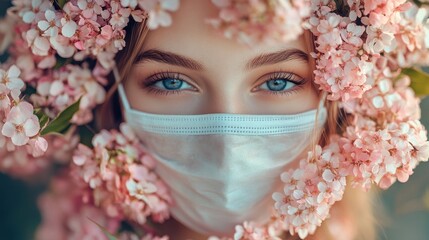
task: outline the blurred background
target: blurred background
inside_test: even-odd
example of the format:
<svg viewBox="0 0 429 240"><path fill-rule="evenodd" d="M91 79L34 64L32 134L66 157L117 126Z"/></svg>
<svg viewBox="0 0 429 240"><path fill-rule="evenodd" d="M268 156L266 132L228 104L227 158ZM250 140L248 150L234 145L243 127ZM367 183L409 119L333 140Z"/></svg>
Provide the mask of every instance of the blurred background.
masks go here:
<svg viewBox="0 0 429 240"><path fill-rule="evenodd" d="M380 240L424 240L429 239L429 163L422 163L417 168L415 172L411 177L407 184L395 183L391 188L386 191L380 192L380 199L375 201L381 202L379 211L384 213L378 217L380 224L378 238ZM11 178L8 176L0 173L0 240L32 240L34 232L40 221L40 214L37 207L37 196L47 188L44 179L40 180L27 182ZM429 130L429 98L422 99L422 122ZM8 6L10 6L10 0L0 0L0 16L4 15ZM0 63L4 60L6 56L0 56Z"/></svg>

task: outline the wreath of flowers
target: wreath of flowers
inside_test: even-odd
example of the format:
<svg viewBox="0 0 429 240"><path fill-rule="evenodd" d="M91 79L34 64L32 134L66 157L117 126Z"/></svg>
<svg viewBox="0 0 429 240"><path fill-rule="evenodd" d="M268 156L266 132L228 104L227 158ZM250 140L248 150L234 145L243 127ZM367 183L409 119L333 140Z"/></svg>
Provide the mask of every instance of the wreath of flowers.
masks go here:
<svg viewBox="0 0 429 240"><path fill-rule="evenodd" d="M55 164L62 166L62 171L53 178L50 190L41 197L40 206L44 220L37 233L39 239L83 239L88 236L100 239L106 239L96 224L89 226L84 223L86 216L120 239L168 239L167 235L158 238L148 224L148 220L161 223L169 218L169 207L173 202L166 187L154 171L155 161L146 153L130 128L124 122L118 130L102 130L90 140L85 139L85 126L93 121L93 110L105 101L109 74L115 66L114 57L125 45L125 29L131 17L136 23L145 20L149 29L169 26L173 22L170 13L179 9L179 0L13 0L6 19L0 22L0 51L7 51L9 58L0 67L0 171L18 177L34 175ZM274 211L272 221L262 226L249 221L237 226L234 236L209 239L279 239L280 234L286 231L303 239L314 232L329 215L330 206L342 199L348 175L352 177L351 184L368 190L374 183L385 190L396 181L406 182L416 166L429 158L429 146L425 129L420 121L419 96L429 94L426 81L427 75L418 68L429 65L429 35L428 12L423 1L382 0L211 0L219 9L219 17L207 20L207 24L215 28L226 37L251 45L264 42L293 40L307 30L314 34L315 52L311 54L316 60L315 81L330 101L336 101L348 115L350 123L340 135L333 135L326 146L316 146L300 164L299 168L286 171L280 176L285 185L283 192L273 193ZM124 223L145 231L124 231Z"/></svg>

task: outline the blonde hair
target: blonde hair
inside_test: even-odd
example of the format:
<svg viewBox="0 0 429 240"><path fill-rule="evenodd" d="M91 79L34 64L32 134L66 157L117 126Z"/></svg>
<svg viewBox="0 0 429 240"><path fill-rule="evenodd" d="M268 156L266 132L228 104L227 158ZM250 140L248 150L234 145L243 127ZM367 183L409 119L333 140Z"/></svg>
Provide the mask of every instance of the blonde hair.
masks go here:
<svg viewBox="0 0 429 240"><path fill-rule="evenodd" d="M373 214L373 206L374 192L364 192L359 189L353 189L349 183L342 201L336 203L331 210L331 219L326 220L318 229L314 235L308 237L307 239L321 240L344 239L341 235L338 239L338 233L332 232L333 228L329 228L329 224L333 224L335 219L346 219L347 223L347 227L351 228L353 239L358 240L372 240L376 238L375 220ZM138 54L143 47L148 30L145 21L138 23L131 21L127 27L126 46L122 51L117 54L116 59L118 69L121 81L127 77ZM122 119L121 109L117 92L117 88L119 83L115 81L113 76L110 76L110 83L106 101L98 110L96 117L96 124L99 129L117 128ZM329 137L344 130L347 124L345 112L340 111L337 102L329 101L322 97L328 112L327 121L318 141L319 144L323 146L329 142ZM314 36L307 32L305 39L310 42L311 50L314 51ZM315 65L313 61L313 70Z"/></svg>

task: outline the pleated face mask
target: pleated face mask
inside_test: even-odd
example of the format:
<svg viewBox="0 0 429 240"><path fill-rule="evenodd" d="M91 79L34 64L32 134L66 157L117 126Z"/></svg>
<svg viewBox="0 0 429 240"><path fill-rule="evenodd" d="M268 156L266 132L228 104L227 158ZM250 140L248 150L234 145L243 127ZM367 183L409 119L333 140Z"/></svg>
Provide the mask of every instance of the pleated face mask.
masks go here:
<svg viewBox="0 0 429 240"><path fill-rule="evenodd" d="M274 202L271 197L272 193L281 190L282 184L279 176L286 169L288 164L301 157L305 157L314 137L326 121L326 111L325 107L294 115L258 115L236 114L172 115L151 114L132 109L128 102L122 85L119 85L119 94L124 108L125 120L135 132L147 150L157 161L156 171L170 189L174 202L170 212L174 218L194 231L204 234L224 235L233 233L235 225L240 224L246 220L261 223L267 222L271 215Z"/></svg>

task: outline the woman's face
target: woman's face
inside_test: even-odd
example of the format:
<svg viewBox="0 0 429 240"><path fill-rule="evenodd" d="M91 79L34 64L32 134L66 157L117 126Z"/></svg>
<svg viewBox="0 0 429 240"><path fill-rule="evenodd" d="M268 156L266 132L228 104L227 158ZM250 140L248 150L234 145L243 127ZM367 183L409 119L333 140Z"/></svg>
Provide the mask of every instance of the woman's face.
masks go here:
<svg viewBox="0 0 429 240"><path fill-rule="evenodd" d="M160 114L195 114L218 113L259 114L293 114L316 108L318 103L318 94L312 84L312 67L308 43L303 36L292 42L273 44L263 44L250 48L233 40L229 40L220 35L217 31L203 21L208 17L217 17L218 9L209 1L181 1L181 5L178 11L172 14L173 22L170 27L161 27L148 33L145 43L124 84L125 90L132 108L146 112Z"/></svg>

